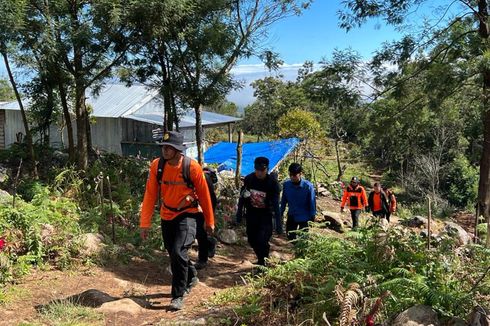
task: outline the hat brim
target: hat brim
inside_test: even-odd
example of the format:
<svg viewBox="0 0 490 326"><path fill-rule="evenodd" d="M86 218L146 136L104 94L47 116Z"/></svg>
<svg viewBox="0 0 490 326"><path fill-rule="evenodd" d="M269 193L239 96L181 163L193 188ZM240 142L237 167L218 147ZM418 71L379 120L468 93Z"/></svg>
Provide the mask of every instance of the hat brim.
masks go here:
<svg viewBox="0 0 490 326"><path fill-rule="evenodd" d="M177 150L182 152L185 151L185 146L183 145L176 145L172 143L164 142L158 142L156 143L160 146L164 146L167 145L172 147Z"/></svg>

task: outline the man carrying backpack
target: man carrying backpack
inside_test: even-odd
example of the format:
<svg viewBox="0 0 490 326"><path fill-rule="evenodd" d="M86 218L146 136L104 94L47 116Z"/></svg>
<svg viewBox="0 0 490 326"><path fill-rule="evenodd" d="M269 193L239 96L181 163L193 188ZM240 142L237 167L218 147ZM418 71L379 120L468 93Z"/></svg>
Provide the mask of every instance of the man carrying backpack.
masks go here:
<svg viewBox="0 0 490 326"><path fill-rule="evenodd" d="M388 200L386 194L382 191L381 186L378 182L375 182L373 186L373 191L370 192L368 199L369 208L375 217L386 218L386 215L389 211L389 205Z"/></svg>
<svg viewBox="0 0 490 326"><path fill-rule="evenodd" d="M179 310L183 308L183 298L198 281L197 273L188 256L188 250L196 237L196 221L201 212L204 216L206 230L211 233L214 231L214 216L209 191L201 166L195 161L183 155L184 148L183 141L183 135L177 132L165 132L159 144L162 148L162 157L154 160L151 164L142 205L140 220L141 235L142 239L146 239L150 227L156 201L160 199L160 210L162 234L165 247L170 255L172 278L171 302L170 309Z"/></svg>
<svg viewBox="0 0 490 326"><path fill-rule="evenodd" d="M282 222L279 207L279 199L280 187L278 181L268 173L269 161L266 157L257 157L254 162L255 171L245 177L244 184L241 189L236 218L239 224L244 214L246 221L246 230L248 241L255 253L258 260L256 264L265 266L265 258L269 258L269 252L270 248L269 241L272 235L273 221L275 217L276 231L278 234L282 234Z"/></svg>

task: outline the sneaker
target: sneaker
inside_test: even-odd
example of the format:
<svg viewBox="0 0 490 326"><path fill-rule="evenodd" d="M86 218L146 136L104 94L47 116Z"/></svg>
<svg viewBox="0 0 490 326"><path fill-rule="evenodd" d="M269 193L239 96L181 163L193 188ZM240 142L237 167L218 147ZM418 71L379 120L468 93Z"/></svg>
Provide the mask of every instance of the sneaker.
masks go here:
<svg viewBox="0 0 490 326"><path fill-rule="evenodd" d="M194 267L198 270L204 269L207 265L207 262L199 260L195 265L194 263Z"/></svg>
<svg viewBox="0 0 490 326"><path fill-rule="evenodd" d="M172 298L170 305L170 309L175 310L181 310L183 307L183 297Z"/></svg>

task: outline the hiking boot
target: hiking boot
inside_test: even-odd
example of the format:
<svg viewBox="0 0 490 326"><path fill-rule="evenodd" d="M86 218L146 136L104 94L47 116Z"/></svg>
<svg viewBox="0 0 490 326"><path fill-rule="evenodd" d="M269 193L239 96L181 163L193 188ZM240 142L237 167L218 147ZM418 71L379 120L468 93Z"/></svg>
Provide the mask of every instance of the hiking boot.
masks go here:
<svg viewBox="0 0 490 326"><path fill-rule="evenodd" d="M170 309L175 310L180 310L182 309L184 304L183 301L183 297L172 298L170 305Z"/></svg>
<svg viewBox="0 0 490 326"><path fill-rule="evenodd" d="M200 270L205 268L207 266L207 262L205 261L203 261L199 260L195 265L194 263L194 268L195 266L196 270Z"/></svg>
<svg viewBox="0 0 490 326"><path fill-rule="evenodd" d="M198 280L197 276L194 276L191 280L191 281L187 286L184 293L184 296L186 296L191 292L192 288L196 286L199 282L199 278Z"/></svg>

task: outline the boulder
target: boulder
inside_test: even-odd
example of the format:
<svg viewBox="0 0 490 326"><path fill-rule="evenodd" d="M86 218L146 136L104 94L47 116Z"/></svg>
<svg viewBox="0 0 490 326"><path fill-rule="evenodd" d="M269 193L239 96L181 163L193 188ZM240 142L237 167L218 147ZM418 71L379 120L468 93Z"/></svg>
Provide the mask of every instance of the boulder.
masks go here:
<svg viewBox="0 0 490 326"><path fill-rule="evenodd" d="M103 249L106 246L103 242L104 238L101 234L89 233L85 233L87 234L82 234L79 239L79 240L81 247L80 251L82 255L86 256L90 256L96 254L100 254Z"/></svg>
<svg viewBox="0 0 490 326"><path fill-rule="evenodd" d="M2 165L0 165L0 184L6 182L8 180L9 176L9 169Z"/></svg>
<svg viewBox="0 0 490 326"><path fill-rule="evenodd" d="M397 316L392 325L395 326L439 326L440 324L437 314L430 306L422 305L416 305L404 311Z"/></svg>
<svg viewBox="0 0 490 326"><path fill-rule="evenodd" d="M473 310L470 315L468 321L468 325L471 326L490 326L490 310L480 306L476 306Z"/></svg>
<svg viewBox="0 0 490 326"><path fill-rule="evenodd" d="M428 222L428 219L424 217L420 216L413 216L413 217L407 220L403 221L403 224L409 227L415 227L419 228L425 226L427 226Z"/></svg>
<svg viewBox="0 0 490 326"><path fill-rule="evenodd" d="M465 320L462 319L457 317L453 317L443 323L442 325L445 326L466 326L468 325Z"/></svg>
<svg viewBox="0 0 490 326"><path fill-rule="evenodd" d="M232 244L236 243L238 239L235 231L231 229L223 229L219 232L219 236L218 234L220 241L221 241L226 244Z"/></svg>
<svg viewBox="0 0 490 326"><path fill-rule="evenodd" d="M288 260L287 257L286 257L282 254L277 251L271 251L269 257L281 261L286 261Z"/></svg>
<svg viewBox="0 0 490 326"><path fill-rule="evenodd" d="M101 305L97 310L104 313L127 313L134 316L142 312L142 307L134 301L130 299L126 298L125 299L115 300L116 301L107 302Z"/></svg>
<svg viewBox="0 0 490 326"><path fill-rule="evenodd" d="M99 307L108 302L115 301L117 299L107 294L95 289L90 289L78 294L74 295L61 301L65 301L72 302L78 305L95 308Z"/></svg>
<svg viewBox="0 0 490 326"><path fill-rule="evenodd" d="M451 222L445 222L445 226L443 232L451 237L455 237L458 244L461 245L466 245L470 243L471 239L470 235L459 225L457 223Z"/></svg>
<svg viewBox="0 0 490 326"><path fill-rule="evenodd" d="M53 236L55 233L55 228L50 224L42 224L41 227L41 240L43 244L47 244L51 243L51 240Z"/></svg>
<svg viewBox="0 0 490 326"><path fill-rule="evenodd" d="M340 214L335 212L325 211L323 211L322 214L325 222L328 222L328 228L329 228L336 231L340 233L344 233L343 224L344 224Z"/></svg>
<svg viewBox="0 0 490 326"><path fill-rule="evenodd" d="M12 197L8 192L1 189L0 190L0 204L4 205L8 205L8 204L12 205Z"/></svg>

